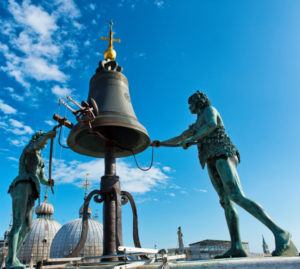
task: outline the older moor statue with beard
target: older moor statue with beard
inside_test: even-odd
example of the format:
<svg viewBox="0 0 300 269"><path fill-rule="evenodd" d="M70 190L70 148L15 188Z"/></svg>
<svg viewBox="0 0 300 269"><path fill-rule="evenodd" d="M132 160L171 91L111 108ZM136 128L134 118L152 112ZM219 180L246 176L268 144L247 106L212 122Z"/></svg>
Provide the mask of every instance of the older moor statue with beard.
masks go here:
<svg viewBox="0 0 300 269"><path fill-rule="evenodd" d="M218 194L220 199L220 203L224 210L231 240L231 248L222 255L215 258L246 257L248 253L243 249L240 236L238 215L233 203L236 203L268 227L272 232L275 238L276 249L272 253L273 256L298 256L298 252L291 240L291 234L280 227L272 220L262 207L262 206L246 197L242 189L236 168L241 159L238 151L226 133L222 119L218 111L211 105L209 100L205 94L197 91L188 100L190 110L192 114L196 114L197 118L196 122L180 135L162 142L157 140L152 143L154 147L173 145L175 144L186 149L193 144L197 143L200 163L203 169L207 163L208 173L213 186Z"/></svg>
<svg viewBox="0 0 300 269"><path fill-rule="evenodd" d="M19 161L19 175L14 180L10 186L8 191L11 195L13 208L13 225L8 238L8 255L6 261L6 268L17 269L25 268L26 266L21 263L17 257L17 253L24 241L28 232L30 231L31 227L35 201L40 195L40 183L50 186L54 186L54 181L47 178L44 172L44 163L42 157L41 150L44 149L47 144L48 139L54 138L56 134L55 130L47 133L40 131L33 135L28 145L24 148Z"/></svg>

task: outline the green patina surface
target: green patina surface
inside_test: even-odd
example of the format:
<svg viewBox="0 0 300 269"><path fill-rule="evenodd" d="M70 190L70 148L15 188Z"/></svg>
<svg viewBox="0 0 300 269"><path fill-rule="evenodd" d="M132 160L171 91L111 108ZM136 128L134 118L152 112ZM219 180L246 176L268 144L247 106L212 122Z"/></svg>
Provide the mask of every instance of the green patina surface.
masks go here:
<svg viewBox="0 0 300 269"><path fill-rule="evenodd" d="M157 147L161 144L168 145L179 145L186 149L194 142L197 142L199 154L199 158L202 168L207 164L208 173L211 181L220 199L220 203L224 210L225 215L231 239L231 247L226 253L216 258L243 257L248 256L242 246L239 229L239 221L238 214L234 206L234 202L243 208L269 228L274 233L276 248L271 255L276 256L298 256L298 252L291 240L291 234L280 227L273 221L265 211L262 206L246 197L242 189L239 177L236 168L241 159L238 151L226 133L222 119L218 111L211 105L209 100L205 94L197 91L188 100L190 110L192 114L196 114L197 118L196 122L180 135L162 142L158 141L154 141L152 145Z"/></svg>
<svg viewBox="0 0 300 269"><path fill-rule="evenodd" d="M12 198L13 214L13 225L10 233L8 242L9 252L6 261L6 268L26 268L17 258L17 252L22 245L31 227L35 200L40 196L40 183L50 186L54 184L53 180L49 181L45 174L44 169L45 165L42 158L41 150L44 149L47 144L48 139L54 138L57 132L51 131L45 134L42 130L33 135L28 145L24 148L19 161L19 174L13 181L9 188L9 192Z"/></svg>

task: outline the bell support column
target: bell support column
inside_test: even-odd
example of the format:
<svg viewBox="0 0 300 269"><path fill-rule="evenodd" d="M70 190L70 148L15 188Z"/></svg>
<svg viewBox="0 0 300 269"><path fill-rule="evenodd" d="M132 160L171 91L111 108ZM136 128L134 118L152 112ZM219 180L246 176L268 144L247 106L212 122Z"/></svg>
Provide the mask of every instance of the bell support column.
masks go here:
<svg viewBox="0 0 300 269"><path fill-rule="evenodd" d="M103 232L104 234L103 255L114 255L118 253L118 246L123 245L122 238L122 223L121 216L122 212L121 210L120 185L119 178L116 174L116 160L114 156L114 146L109 142L105 142L105 175L101 179L101 187L100 189L103 196L104 194L103 215ZM115 258L110 258L107 260L119 260L116 256Z"/></svg>

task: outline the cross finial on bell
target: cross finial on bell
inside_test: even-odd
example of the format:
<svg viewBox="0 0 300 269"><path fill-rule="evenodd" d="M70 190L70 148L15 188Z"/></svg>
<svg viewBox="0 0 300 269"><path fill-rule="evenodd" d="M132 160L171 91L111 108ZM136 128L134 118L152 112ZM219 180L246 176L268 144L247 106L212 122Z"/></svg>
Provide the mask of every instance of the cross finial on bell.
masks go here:
<svg viewBox="0 0 300 269"><path fill-rule="evenodd" d="M109 36L108 38L101 36L101 40L108 40L108 49L104 52L104 56L105 60L115 60L116 56L116 52L113 48L113 42L117 42L119 43L122 41L119 39L115 39L113 38L114 32L112 30L113 23L111 20L110 24L111 28L110 29Z"/></svg>

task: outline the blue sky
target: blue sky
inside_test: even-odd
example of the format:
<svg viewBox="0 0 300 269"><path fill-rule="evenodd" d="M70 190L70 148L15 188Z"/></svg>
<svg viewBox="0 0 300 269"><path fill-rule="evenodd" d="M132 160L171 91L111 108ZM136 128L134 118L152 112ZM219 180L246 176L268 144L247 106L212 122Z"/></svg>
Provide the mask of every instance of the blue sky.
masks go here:
<svg viewBox="0 0 300 269"><path fill-rule="evenodd" d="M47 131L53 128L52 115L57 112L75 122L73 116L67 113L64 107L58 107L58 98L68 94L79 101L87 98L89 81L103 55L108 42L99 40L101 35L108 36L110 19L114 21L115 37L123 40L115 45L117 59L129 81L131 100L139 121L146 127L152 140L157 139L163 140L179 134L195 121L195 116L189 113L187 99L196 90L204 91L221 114L228 133L241 154L241 163L238 168L244 191L248 197L260 203L278 224L292 233L295 244L300 249L299 213L300 135L299 115L300 85L300 1L198 1L141 0L91 1L57 0L37 1L1 1L0 8L0 132L1 182L0 201L2 205L0 228L0 235L8 228L11 210L11 199L7 192L9 185L18 172L18 158L33 132L42 129ZM117 173L120 177L122 189L132 191L138 207L141 243L143 247L153 247L155 243L160 248L177 246L177 227L182 226L184 245L206 239L229 239L225 219L216 194L211 185L206 170L202 170L199 164L196 146L187 150L176 148L160 148L154 150L154 167L148 172L142 172L137 169L132 157L118 160ZM100 179L103 174L103 160L78 155L70 150L62 149L56 143L54 157L53 177L56 181L55 195L50 195L49 200L55 207L54 218L62 224L78 217L78 210L82 203L84 194L80 185L87 172L94 188L98 188ZM239 207L242 241L247 241L254 252L262 252L262 233L272 250L274 246L272 235L264 226ZM132 218L128 204L123 209L123 230L125 245L133 245L131 234ZM137 156L141 165L146 166L151 162L151 149ZM93 212L97 210L102 220L102 206L91 204ZM49 146L42 152L46 161L49 157ZM64 130L64 142L68 134L68 130Z"/></svg>

